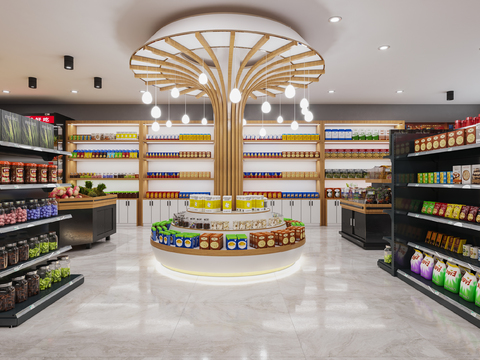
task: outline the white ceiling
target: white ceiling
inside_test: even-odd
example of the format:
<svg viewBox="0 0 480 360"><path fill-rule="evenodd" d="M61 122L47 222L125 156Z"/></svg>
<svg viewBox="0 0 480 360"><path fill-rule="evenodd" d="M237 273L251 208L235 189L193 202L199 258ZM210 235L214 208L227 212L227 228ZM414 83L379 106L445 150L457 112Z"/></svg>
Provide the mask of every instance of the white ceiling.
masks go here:
<svg viewBox="0 0 480 360"><path fill-rule="evenodd" d="M139 104L143 81L134 78L129 66L130 56L158 30L170 22L182 17L207 12L241 12L270 17L292 27L326 60L326 74L310 87L310 103L327 104L475 104L480 103L480 38L478 28L480 1L476 0L315 0L243 0L239 6L237 1L219 0L95 0L67 1L63 0L23 1L0 0L0 90L11 90L10 94L0 93L0 103L14 103ZM75 71L68 71L63 69L63 55L75 56ZM27 87L27 76L38 77L38 89L32 90ZM103 89L97 91L93 86L93 76L103 77ZM447 103L445 96L446 90L455 90L455 100ZM344 19L338 24L329 23L327 18L337 14ZM167 93L159 95L159 103L167 103ZM392 46L388 51L379 51L378 47L384 44ZM201 101L189 97L188 102L193 103ZM397 89L405 90L403 94L396 94ZM79 90L78 94L71 94L72 89ZM334 95L327 92L331 89L335 90Z"/></svg>

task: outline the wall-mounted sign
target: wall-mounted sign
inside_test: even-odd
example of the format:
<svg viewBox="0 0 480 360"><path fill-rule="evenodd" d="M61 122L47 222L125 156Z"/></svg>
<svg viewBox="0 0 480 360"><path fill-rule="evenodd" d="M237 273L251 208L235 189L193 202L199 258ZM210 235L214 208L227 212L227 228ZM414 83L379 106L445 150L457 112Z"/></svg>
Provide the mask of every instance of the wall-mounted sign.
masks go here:
<svg viewBox="0 0 480 360"><path fill-rule="evenodd" d="M34 119L38 121L44 122L45 123L54 124L55 120L54 122L55 117L53 116L28 116L29 118Z"/></svg>

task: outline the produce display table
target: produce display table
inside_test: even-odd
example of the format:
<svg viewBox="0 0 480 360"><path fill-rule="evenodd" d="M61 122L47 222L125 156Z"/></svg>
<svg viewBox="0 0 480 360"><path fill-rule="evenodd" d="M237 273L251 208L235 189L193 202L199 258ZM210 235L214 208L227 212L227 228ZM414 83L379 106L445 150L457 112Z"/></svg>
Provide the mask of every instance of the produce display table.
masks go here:
<svg viewBox="0 0 480 360"><path fill-rule="evenodd" d="M388 214L383 211L386 209L391 209L391 204L366 204L362 202L346 200L339 201L342 208L342 218L340 236L367 250L382 250L388 243L382 238L389 235L391 231L391 227L390 218Z"/></svg>
<svg viewBox="0 0 480 360"><path fill-rule="evenodd" d="M72 219L64 221L58 225L59 235L59 242L61 246L72 245L70 246L81 245L86 245L89 249L93 243L101 239L105 238L110 241L110 235L116 233L116 195L106 195L106 196L65 199L58 200L59 215L68 214L72 214Z"/></svg>
<svg viewBox="0 0 480 360"><path fill-rule="evenodd" d="M193 275L208 276L248 276L276 272L292 266L301 256L305 243L304 239L293 244L259 249L250 248L243 250L227 250L225 245L222 250L202 250L198 248L191 249L165 245L150 240L153 252L158 262L172 270ZM272 216L271 210L258 212L206 213L207 212L187 211L188 215L208 217L212 220L233 221L239 221L268 218ZM171 225L170 229L185 232L208 233L221 233L225 236L229 234L243 234L248 235L252 233L286 229L285 222L278 225L260 229L232 230L189 229Z"/></svg>

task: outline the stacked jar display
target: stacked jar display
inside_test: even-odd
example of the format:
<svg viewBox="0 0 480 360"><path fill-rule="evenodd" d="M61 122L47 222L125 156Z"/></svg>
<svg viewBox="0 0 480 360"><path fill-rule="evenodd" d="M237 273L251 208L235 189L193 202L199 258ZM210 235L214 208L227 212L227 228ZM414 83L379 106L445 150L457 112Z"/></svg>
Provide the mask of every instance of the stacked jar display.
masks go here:
<svg viewBox="0 0 480 360"><path fill-rule="evenodd" d="M62 278L66 278L66 277L70 276L70 263L69 256L67 255L62 255L58 257L59 261L60 261L61 273Z"/></svg>

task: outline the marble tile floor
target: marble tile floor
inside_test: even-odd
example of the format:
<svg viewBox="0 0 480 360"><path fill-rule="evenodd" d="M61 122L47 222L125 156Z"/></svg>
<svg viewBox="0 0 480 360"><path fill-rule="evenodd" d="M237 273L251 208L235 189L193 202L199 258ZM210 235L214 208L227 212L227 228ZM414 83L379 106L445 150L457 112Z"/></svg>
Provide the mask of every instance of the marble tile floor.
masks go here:
<svg viewBox="0 0 480 360"><path fill-rule="evenodd" d="M347 360L380 359L477 359L480 352L480 330L401 281L392 277L376 266L376 260L384 255L382 251L365 251L339 237L337 227L307 228L307 245L295 272L288 277L271 275L268 282L227 285L214 285L199 277L177 278L158 271L148 240L149 228L120 227L110 242L98 242L91 250L78 249L71 252L73 273L85 274L85 284L17 328L0 328L0 359L196 359L200 360L239 359L339 359Z"/></svg>

